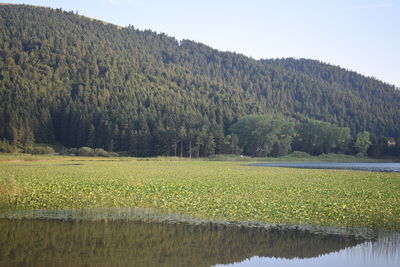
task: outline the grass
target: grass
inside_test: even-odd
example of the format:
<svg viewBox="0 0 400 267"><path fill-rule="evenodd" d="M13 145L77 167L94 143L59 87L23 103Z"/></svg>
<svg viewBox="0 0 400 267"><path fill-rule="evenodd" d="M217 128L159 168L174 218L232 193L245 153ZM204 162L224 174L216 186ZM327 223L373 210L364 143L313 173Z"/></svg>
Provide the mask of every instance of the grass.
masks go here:
<svg viewBox="0 0 400 267"><path fill-rule="evenodd" d="M22 162L10 161L9 157L1 155L0 159L0 208L17 210L36 209L54 209L104 207L142 207L164 212L189 215L199 218L297 224L311 224L344 227L365 227L400 230L400 173L377 173L356 171L271 168L261 168L245 166L240 162L224 162L197 160L169 160L164 158L141 160L130 158L107 158L53 157L39 156L42 161ZM45 161L56 158L62 161Z"/></svg>

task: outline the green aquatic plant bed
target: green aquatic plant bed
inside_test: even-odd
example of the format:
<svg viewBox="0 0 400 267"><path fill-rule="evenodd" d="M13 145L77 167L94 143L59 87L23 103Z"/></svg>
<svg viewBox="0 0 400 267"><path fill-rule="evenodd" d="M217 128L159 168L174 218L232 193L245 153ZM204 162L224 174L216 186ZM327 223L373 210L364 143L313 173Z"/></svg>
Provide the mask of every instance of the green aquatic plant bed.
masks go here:
<svg viewBox="0 0 400 267"><path fill-rule="evenodd" d="M75 160L28 162L0 162L0 208L10 210L83 208L98 207L136 207L149 208L159 211L189 215L200 218L297 224L312 224L345 227L367 227L400 230L400 174L336 170L320 170L254 167L246 166L239 162L188 161L152 161L83 161Z"/></svg>

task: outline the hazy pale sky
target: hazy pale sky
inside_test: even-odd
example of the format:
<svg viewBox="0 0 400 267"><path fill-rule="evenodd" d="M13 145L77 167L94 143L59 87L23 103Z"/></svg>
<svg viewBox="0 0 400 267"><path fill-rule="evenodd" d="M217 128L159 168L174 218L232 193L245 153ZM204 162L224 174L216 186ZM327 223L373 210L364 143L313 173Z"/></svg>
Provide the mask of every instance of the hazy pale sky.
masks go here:
<svg viewBox="0 0 400 267"><path fill-rule="evenodd" d="M21 3L59 8L76 11L80 14L113 23L122 26L132 25L139 29L148 29L158 32L163 32L178 39L188 39L203 43L223 51L234 51L257 59L291 57L316 59L356 71L367 76L371 76L400 87L400 0L204 0L198 1L184 0L40 0L12 1L0 0L4 3Z"/></svg>

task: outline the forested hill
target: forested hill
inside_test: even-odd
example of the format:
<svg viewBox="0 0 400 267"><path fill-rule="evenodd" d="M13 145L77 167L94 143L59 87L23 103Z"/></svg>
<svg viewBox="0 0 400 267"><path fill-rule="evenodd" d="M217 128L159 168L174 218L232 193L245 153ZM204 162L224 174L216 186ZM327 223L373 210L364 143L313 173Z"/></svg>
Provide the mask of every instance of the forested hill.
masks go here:
<svg viewBox="0 0 400 267"><path fill-rule="evenodd" d="M20 5L0 5L0 139L4 138L14 143L24 139L34 138L35 142L60 143L67 147L91 146L120 151L130 151L136 155L144 156L176 153L178 143L183 143L186 150L188 146L196 145L198 156L221 152L229 128L238 118L246 114L260 114L276 112L299 119L311 118L325 121L344 127L350 127L354 135L364 130L388 137L400 137L400 92L393 86L337 67L311 60L282 59L278 60L255 60L235 53L221 52L205 45L187 40L179 41L164 34L138 30L133 27L123 28L60 10Z"/></svg>

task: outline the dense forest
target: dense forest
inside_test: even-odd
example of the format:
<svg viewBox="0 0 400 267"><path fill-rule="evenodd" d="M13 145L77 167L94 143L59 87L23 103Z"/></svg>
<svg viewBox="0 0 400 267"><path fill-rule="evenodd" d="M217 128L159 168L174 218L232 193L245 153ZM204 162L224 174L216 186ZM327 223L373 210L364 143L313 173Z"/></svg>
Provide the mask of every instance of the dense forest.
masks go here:
<svg viewBox="0 0 400 267"><path fill-rule="evenodd" d="M386 146L388 138L400 138L400 91L393 86L338 67L313 60L291 59L256 60L239 54L219 51L205 45L187 40L179 41L164 34L138 30L132 26L120 27L62 10L22 5L0 5L0 140L16 146L25 146L34 142L56 144L68 148L85 146L113 151L126 151L135 156L175 155L192 156L206 156L217 153L230 153L234 142L238 143L231 128L242 116L253 114L278 114L302 123L317 120L326 122L340 128L348 128L351 136L356 139L357 134L366 131L371 132L371 141L377 150L370 153L376 157L387 153ZM285 146L284 151L293 149ZM297 144L297 149L301 149L301 144Z"/></svg>

